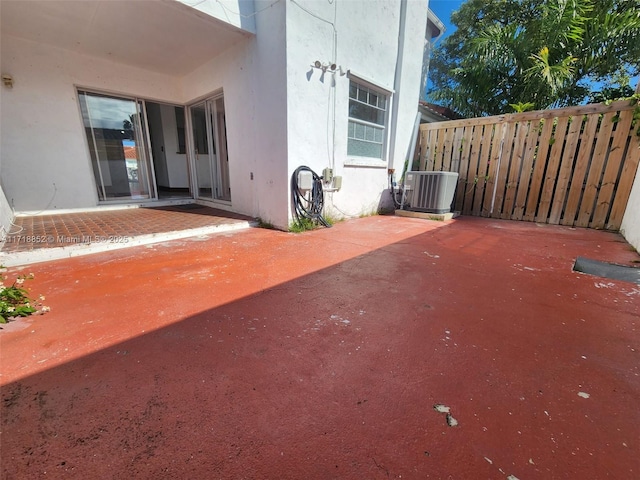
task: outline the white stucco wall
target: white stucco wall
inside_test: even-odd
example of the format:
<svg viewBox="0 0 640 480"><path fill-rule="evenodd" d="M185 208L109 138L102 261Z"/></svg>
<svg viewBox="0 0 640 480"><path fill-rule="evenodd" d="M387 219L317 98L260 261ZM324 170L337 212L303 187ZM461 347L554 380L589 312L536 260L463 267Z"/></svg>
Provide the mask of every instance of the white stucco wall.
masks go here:
<svg viewBox="0 0 640 480"><path fill-rule="evenodd" d="M7 233L10 232L11 225L14 217L13 212L9 203L5 195L1 184L0 186L0 246L2 243Z"/></svg>
<svg viewBox="0 0 640 480"><path fill-rule="evenodd" d="M324 196L329 209L336 207L332 214L339 216L354 216L376 212L381 204L391 205L391 198L385 191L388 185L388 168L402 169L407 154L416 116L419 96L424 38L427 21L427 1L406 1L405 33L402 56L399 60L398 45L402 2L381 0L357 0L346 2L318 2L311 0L297 0L312 15L293 2L287 4L287 56L289 175L300 165L307 165L320 175L325 167L332 167L335 175L343 176L342 190ZM325 73L310 66L317 60L324 64L334 61L344 73L348 71L386 90L395 91L391 96L392 109L389 113L387 147L388 153L384 161L371 160L358 167L359 161L347 156L348 101L349 75ZM397 129L392 128L393 109L397 109ZM400 61L398 76L396 70L396 60Z"/></svg>
<svg viewBox="0 0 640 480"><path fill-rule="evenodd" d="M256 2L256 9L263 9L256 17L256 40L255 49L252 53L252 70L249 77L255 100L252 121L244 125L244 129L255 129L254 179L252 183L254 210L261 218L280 228L287 228L289 224L289 195L288 160L291 154L288 145L288 117L287 103L289 96L287 81L286 33L289 27L285 12L287 7L284 0L265 9L266 2ZM243 175L247 176L246 170Z"/></svg>
<svg viewBox="0 0 640 480"><path fill-rule="evenodd" d="M217 91L224 94L232 204L233 210L259 217L281 228L288 227L287 130L287 106L285 40L285 2L281 1L255 15L257 36L228 50L183 78L183 90L188 94L187 103L209 96Z"/></svg>
<svg viewBox="0 0 640 480"><path fill-rule="evenodd" d="M14 77L14 87L3 91L1 112L2 176L5 193L17 212L57 209L96 207L98 200L77 97L74 85L109 92L140 96L161 101L180 103L183 99L179 79L87 56L76 54L66 50L5 35L2 39L0 64L2 72L8 72Z"/></svg>
<svg viewBox="0 0 640 480"><path fill-rule="evenodd" d="M640 251L640 175L637 171L635 178L621 226L621 232L625 238L636 250Z"/></svg>

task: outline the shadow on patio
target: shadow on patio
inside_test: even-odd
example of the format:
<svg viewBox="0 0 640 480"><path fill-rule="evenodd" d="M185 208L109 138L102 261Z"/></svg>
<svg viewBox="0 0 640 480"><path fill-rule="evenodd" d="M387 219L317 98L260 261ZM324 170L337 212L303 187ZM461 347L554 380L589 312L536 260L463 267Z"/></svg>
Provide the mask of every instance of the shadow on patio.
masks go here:
<svg viewBox="0 0 640 480"><path fill-rule="evenodd" d="M394 217L370 217L299 235L259 229L223 234L201 241L190 239L37 265L32 292L45 294L53 312L24 321L0 333L3 356L2 396L3 478L344 478L522 478L631 478L638 474L640 375L638 364L640 291L637 286L571 272L577 255L628 264L639 258L618 235L604 232L473 218L441 223ZM445 414L434 411L434 404L445 404L459 425L449 426Z"/></svg>

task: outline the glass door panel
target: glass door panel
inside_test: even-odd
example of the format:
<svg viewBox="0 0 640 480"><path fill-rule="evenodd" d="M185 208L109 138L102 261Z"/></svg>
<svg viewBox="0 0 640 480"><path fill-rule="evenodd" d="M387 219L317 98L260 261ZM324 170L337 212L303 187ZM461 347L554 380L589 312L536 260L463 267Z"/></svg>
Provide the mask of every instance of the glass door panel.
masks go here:
<svg viewBox="0 0 640 480"><path fill-rule="evenodd" d="M223 97L216 97L190 107L193 149L198 194L200 198L214 199L226 201L231 201L231 197L227 148L225 113Z"/></svg>
<svg viewBox="0 0 640 480"><path fill-rule="evenodd" d="M227 201L231 201L231 194L227 148L226 125L224 102L223 97L219 97L213 101L213 106L215 114L215 126L217 143L219 147L217 162L217 194L216 198Z"/></svg>
<svg viewBox="0 0 640 480"><path fill-rule="evenodd" d="M144 114L144 105L142 101L108 96L87 92L79 91L79 100L89 147L98 194L100 201L131 199L147 199L152 197L152 175L148 155L146 125Z"/></svg>
<svg viewBox="0 0 640 480"><path fill-rule="evenodd" d="M212 161L211 157L215 158L215 146L212 140L210 119L208 113L207 102L201 103L190 107L193 142L193 149L198 197L204 198L213 199L213 176Z"/></svg>

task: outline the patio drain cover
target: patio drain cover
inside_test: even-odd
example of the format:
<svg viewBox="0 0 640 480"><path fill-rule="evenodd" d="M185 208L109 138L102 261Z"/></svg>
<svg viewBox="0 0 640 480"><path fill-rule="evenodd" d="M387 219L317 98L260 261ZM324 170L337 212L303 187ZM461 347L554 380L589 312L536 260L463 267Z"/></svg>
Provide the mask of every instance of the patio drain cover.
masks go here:
<svg viewBox="0 0 640 480"><path fill-rule="evenodd" d="M621 265L578 257L575 262L573 269L575 271L606 278L630 282L635 283L640 285L640 269L634 267Z"/></svg>

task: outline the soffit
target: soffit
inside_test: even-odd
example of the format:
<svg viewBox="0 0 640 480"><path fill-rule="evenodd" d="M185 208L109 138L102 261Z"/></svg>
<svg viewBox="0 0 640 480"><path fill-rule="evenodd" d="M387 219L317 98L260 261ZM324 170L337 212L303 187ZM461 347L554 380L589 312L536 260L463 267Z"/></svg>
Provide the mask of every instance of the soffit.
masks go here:
<svg viewBox="0 0 640 480"><path fill-rule="evenodd" d="M251 34L173 0L138 0L134 1L100 0L71 1L67 0L0 0L1 28L3 33L33 41L52 45L79 53L99 57L161 73L180 76L187 74Z"/></svg>

